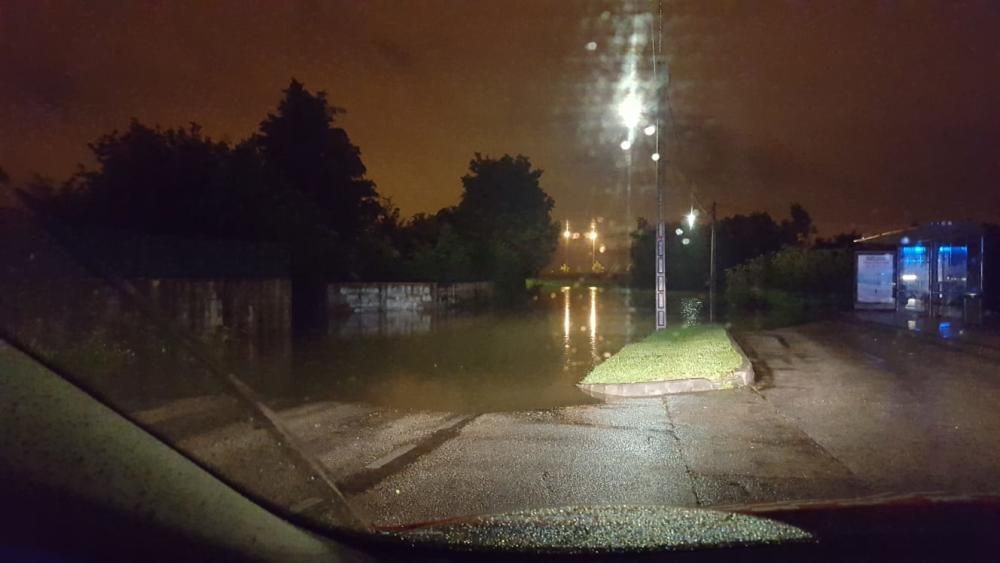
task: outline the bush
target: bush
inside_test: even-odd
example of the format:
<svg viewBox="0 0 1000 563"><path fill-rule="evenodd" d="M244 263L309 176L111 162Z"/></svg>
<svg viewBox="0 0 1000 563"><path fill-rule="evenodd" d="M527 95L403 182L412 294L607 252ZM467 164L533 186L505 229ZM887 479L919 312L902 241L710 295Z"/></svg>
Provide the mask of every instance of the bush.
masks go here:
<svg viewBox="0 0 1000 563"><path fill-rule="evenodd" d="M852 251L843 249L831 250L805 249L786 247L780 251L755 258L726 272L726 298L729 305L735 308L772 308L782 306L808 306L811 302L840 306L850 302L853 274Z"/></svg>

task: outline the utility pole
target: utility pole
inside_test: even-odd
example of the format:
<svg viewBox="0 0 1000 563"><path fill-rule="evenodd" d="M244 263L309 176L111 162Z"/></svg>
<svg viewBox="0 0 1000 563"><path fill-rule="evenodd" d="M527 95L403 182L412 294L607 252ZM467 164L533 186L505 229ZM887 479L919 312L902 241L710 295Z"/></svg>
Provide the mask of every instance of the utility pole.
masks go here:
<svg viewBox="0 0 1000 563"><path fill-rule="evenodd" d="M653 159L656 165L655 170L655 181L657 201L657 211L655 261L655 330L667 329L666 301L665 242L665 228L663 214L664 193L663 180L663 168L666 164L666 159L661 156L660 136L663 124L663 101L657 65L662 47L662 3L658 1L656 27L652 34L654 40L652 61L653 79L656 89L655 153Z"/></svg>
<svg viewBox="0 0 1000 563"><path fill-rule="evenodd" d="M710 251L710 282L709 305L709 318L710 322L715 322L716 279L716 203L714 200L711 205Z"/></svg>

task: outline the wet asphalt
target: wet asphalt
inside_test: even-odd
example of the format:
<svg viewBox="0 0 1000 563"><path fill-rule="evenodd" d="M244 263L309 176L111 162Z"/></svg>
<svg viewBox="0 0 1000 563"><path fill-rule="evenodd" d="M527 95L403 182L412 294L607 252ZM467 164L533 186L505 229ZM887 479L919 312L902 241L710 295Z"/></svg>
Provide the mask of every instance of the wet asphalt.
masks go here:
<svg viewBox="0 0 1000 563"><path fill-rule="evenodd" d="M758 378L754 388L675 395L659 398L623 400L531 411L476 414L396 410L336 402L319 402L280 411L285 426L337 484L361 519L381 527L519 509L574 505L645 504L716 507L794 500L828 499L910 492L1000 493L1000 350L970 349L858 323L827 322L736 335L754 363Z"/></svg>

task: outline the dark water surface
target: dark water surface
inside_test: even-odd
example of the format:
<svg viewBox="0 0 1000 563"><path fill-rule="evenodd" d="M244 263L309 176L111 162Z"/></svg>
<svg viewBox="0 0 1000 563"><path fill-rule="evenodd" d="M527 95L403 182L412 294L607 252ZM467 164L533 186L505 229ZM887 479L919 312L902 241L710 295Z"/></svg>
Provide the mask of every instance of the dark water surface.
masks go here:
<svg viewBox="0 0 1000 563"><path fill-rule="evenodd" d="M574 386L597 364L616 352L625 344L645 337L653 330L653 313L649 293L626 289L567 287L542 292L529 309L515 312L428 314L407 311L383 314L356 314L334 324L327 334L294 340L289 365L267 365L266 357L244 375L265 397L280 404L319 400L361 401L401 408L477 412L550 408L594 401ZM671 299L671 317L680 322L697 322L703 309L701 297L678 294Z"/></svg>

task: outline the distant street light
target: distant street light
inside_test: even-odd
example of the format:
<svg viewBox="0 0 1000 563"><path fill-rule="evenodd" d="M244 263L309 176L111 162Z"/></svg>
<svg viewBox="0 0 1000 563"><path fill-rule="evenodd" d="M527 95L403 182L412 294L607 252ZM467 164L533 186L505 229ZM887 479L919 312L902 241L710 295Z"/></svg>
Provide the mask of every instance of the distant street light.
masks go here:
<svg viewBox="0 0 1000 563"><path fill-rule="evenodd" d="M643 131L646 136L652 136L656 131L656 126L651 124L646 127Z"/></svg>
<svg viewBox="0 0 1000 563"><path fill-rule="evenodd" d="M660 159L660 154L657 152L655 152L651 155L651 159L655 162L659 161Z"/></svg>
<svg viewBox="0 0 1000 563"><path fill-rule="evenodd" d="M627 140L625 140L621 142L620 146L623 151L627 151L631 149L632 145L631 141Z"/></svg>
<svg viewBox="0 0 1000 563"><path fill-rule="evenodd" d="M689 229L693 229L695 224L696 217L696 213L693 208L692 208L686 216L686 219Z"/></svg>

